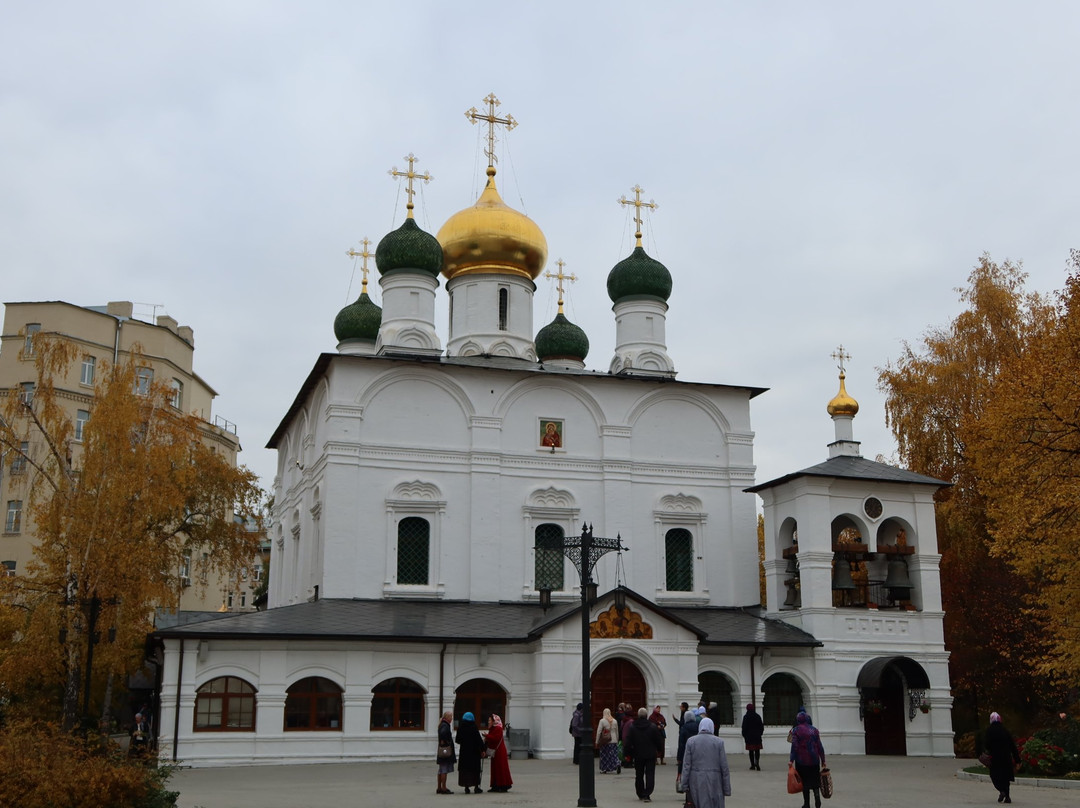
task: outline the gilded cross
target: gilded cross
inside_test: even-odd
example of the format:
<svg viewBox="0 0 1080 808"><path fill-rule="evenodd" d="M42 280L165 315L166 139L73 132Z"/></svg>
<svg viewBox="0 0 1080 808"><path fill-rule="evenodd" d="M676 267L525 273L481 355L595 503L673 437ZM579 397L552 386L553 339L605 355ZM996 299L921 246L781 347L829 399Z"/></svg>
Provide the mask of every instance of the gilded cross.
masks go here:
<svg viewBox="0 0 1080 808"><path fill-rule="evenodd" d="M408 199L407 204L407 218L414 218L413 213L413 196L415 192L413 185L413 180L418 179L422 180L426 183L434 178L428 173L421 174L414 172L414 164L419 161L411 152L404 159L408 161L409 166L407 171L398 171L394 166L388 173L394 178L406 177L406 191Z"/></svg>
<svg viewBox="0 0 1080 808"><path fill-rule="evenodd" d="M362 270L362 294L367 292L368 273L369 271L367 263L368 259L375 256L368 249L371 244L370 240L365 237L360 242L362 246L362 250L358 252L350 248L346 254L353 258L360 257L362 260L361 272Z"/></svg>
<svg viewBox="0 0 1080 808"><path fill-rule="evenodd" d="M474 106L465 112L465 116L474 124L480 121L486 121L488 125L488 145L485 151L489 159L489 168L493 168L497 159L495 155L495 125L502 125L506 127L508 132L517 126L517 122L510 114L502 118L495 115L495 108L501 104L493 92L482 100L489 106L486 114L480 113Z"/></svg>
<svg viewBox="0 0 1080 808"><path fill-rule="evenodd" d="M559 297L558 302L558 313L562 314L564 310L563 308L564 302L563 297L564 293L563 284L564 279L575 283L577 279L574 274L565 274L563 270L565 263L561 258L556 261L559 270L554 275L550 271L545 273L545 277L557 279L557 288Z"/></svg>
<svg viewBox="0 0 1080 808"><path fill-rule="evenodd" d="M835 352L831 354L831 358L839 362L838 368L843 374L845 371L844 362L848 361L852 358L850 354L844 351L842 343Z"/></svg>
<svg viewBox="0 0 1080 808"><path fill-rule="evenodd" d="M642 246L642 227L641 208L647 208L654 210L658 209L658 204L651 200L647 203L641 201L641 195L643 190L638 184L631 189L635 195L634 200L629 200L624 196L616 201L622 206L633 205L635 209L635 213L634 218L636 226L636 231L635 235L637 248Z"/></svg>

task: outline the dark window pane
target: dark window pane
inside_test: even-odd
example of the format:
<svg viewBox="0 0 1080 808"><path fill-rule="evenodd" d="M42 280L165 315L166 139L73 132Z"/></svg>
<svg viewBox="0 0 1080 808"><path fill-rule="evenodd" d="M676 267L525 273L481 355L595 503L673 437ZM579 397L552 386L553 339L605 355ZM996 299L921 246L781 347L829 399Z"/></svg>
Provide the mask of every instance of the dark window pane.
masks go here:
<svg viewBox="0 0 1080 808"><path fill-rule="evenodd" d="M564 555L563 551L564 533L560 526L553 524L542 524L535 529L535 574L537 590L546 589L556 591L564 589Z"/></svg>
<svg viewBox="0 0 1080 808"><path fill-rule="evenodd" d="M667 531L665 541L666 563L666 590L671 591L693 591L693 543L692 536L688 530L678 528Z"/></svg>
<svg viewBox="0 0 1080 808"><path fill-rule="evenodd" d="M415 517L408 517L401 520L398 527L397 582L404 585L426 585L428 582L430 526L426 519Z"/></svg>

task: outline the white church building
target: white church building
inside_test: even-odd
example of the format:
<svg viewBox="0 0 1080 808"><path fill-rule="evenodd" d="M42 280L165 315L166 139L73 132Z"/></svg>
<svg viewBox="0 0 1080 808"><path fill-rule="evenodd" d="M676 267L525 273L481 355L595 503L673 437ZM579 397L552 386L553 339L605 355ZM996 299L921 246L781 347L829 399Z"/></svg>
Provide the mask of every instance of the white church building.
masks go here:
<svg viewBox="0 0 1080 808"><path fill-rule="evenodd" d="M745 705L753 701L766 722L765 752L787 752L786 734L800 705L811 713L830 754L952 755L951 699L943 632L933 495L945 483L860 457L852 426L859 405L843 389L828 405L835 435L823 463L755 485L750 403L762 388L680 380L664 334L673 274L642 249L639 215L637 245L607 276L617 342L607 370L587 370L588 336L565 317L561 303L555 321L535 329L532 300L548 251L539 226L501 201L489 136L488 183L475 205L451 216L435 237L420 229L412 214L376 248L382 309L364 292L335 321L336 352L320 354L268 444L278 451L268 609L259 612L184 623L155 632L162 659L157 726L161 756L194 765L432 758L440 713L501 714L512 729L511 746L541 758L570 757L569 717L581 694L581 593L578 572L563 553L563 542L589 523L598 537L620 537L627 551L605 555L596 565L597 596L589 601L593 725L604 707L660 705L669 718L681 702L717 702L729 750L742 749L739 727ZM437 294L450 296L445 347L434 319ZM758 496L764 502L764 559L757 550Z"/></svg>

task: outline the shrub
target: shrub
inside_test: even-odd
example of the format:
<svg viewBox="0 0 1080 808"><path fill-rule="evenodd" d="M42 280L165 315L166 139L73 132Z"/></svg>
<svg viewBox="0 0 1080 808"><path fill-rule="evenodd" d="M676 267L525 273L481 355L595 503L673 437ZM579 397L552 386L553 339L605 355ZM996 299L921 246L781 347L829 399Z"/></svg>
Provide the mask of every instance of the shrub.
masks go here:
<svg viewBox="0 0 1080 808"><path fill-rule="evenodd" d="M1063 774L1071 768L1072 758L1060 747L1046 742L1034 736L1025 741L1020 751L1023 770L1027 773L1036 775L1057 776Z"/></svg>
<svg viewBox="0 0 1080 808"><path fill-rule="evenodd" d="M40 722L21 721L11 723L0 729L0 770L10 774L0 778L0 805L10 805L22 808L51 808L58 805L67 808L174 808L179 793L164 789L172 768L159 766L154 760L141 762L129 760L96 735L84 738L62 732L56 725Z"/></svg>

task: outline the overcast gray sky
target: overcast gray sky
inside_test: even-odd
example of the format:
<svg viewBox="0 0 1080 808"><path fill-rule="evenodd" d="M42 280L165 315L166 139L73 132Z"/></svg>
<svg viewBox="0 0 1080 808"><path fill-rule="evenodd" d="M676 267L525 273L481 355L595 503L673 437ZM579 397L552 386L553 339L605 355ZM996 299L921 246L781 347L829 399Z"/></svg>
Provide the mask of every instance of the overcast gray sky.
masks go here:
<svg viewBox="0 0 1080 808"><path fill-rule="evenodd" d="M837 389L835 346L849 349L848 390L862 405L854 427L865 457L893 453L875 373L930 326L946 324L959 308L956 292L981 254L1024 261L1034 291L1061 289L1070 247L1080 246L1076 161L1080 139L1080 73L1076 56L1080 3L1068 2L448 2L67 2L0 0L0 300L60 299L84 306L122 299L152 305L195 329L196 369L219 393L214 412L238 424L246 463L271 485L276 458L264 447L320 352L335 350L332 319L360 290L347 250L365 236L375 242L403 221L405 199L386 172L413 151L435 178L418 200L418 222L433 235L450 215L474 202L484 179L479 132L462 114L493 90L520 125L499 144L502 198L537 221L549 241L549 270L560 256L579 280L570 287L566 314L591 337L589 369L607 370L614 344L614 323L605 289L607 272L632 249L632 222L616 201L638 182L661 207L646 222L646 249L674 275L666 335L680 379L771 388L752 403L759 482L823 461L834 430L824 408ZM534 308L537 329L554 317L557 300L550 281L540 280ZM446 344L445 290L436 321Z"/></svg>

